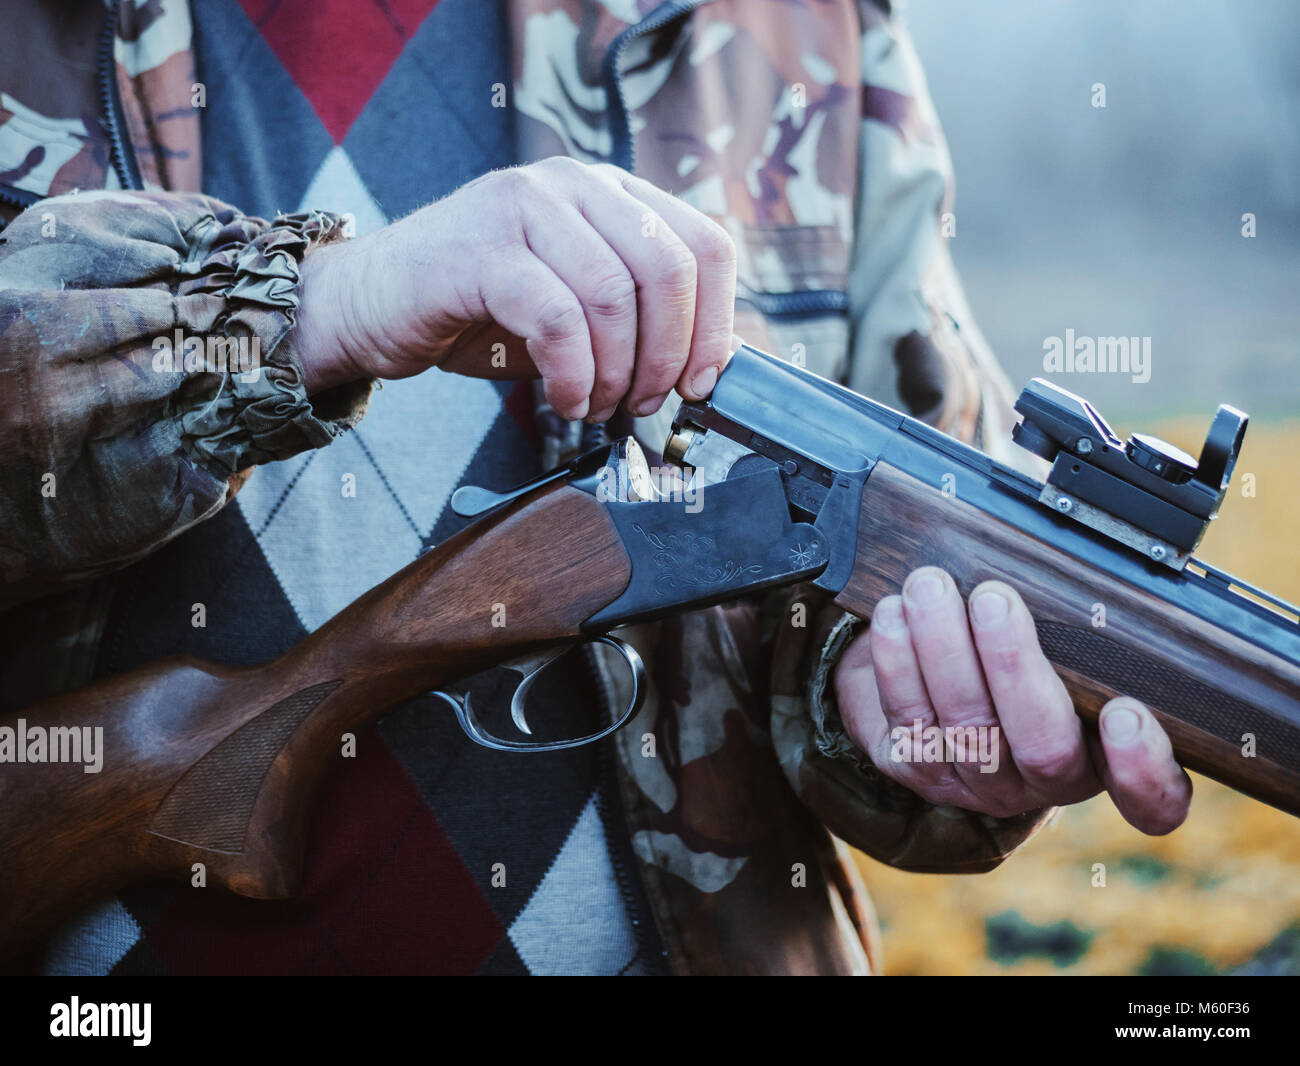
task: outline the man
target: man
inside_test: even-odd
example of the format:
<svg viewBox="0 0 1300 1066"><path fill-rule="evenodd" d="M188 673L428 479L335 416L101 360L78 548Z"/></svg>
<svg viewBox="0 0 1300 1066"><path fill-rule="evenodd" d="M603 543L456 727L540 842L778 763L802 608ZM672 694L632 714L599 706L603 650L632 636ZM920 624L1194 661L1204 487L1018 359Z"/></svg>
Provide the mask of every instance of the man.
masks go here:
<svg viewBox="0 0 1300 1066"><path fill-rule="evenodd" d="M229 663L268 660L460 524L445 503L457 483L509 486L585 443L581 425L628 419L651 448L662 442L669 395L707 396L738 334L993 449L1005 434L1005 389L962 300L937 230L946 205L946 155L905 37L886 11L870 3L409 0L403 4L142 3L27 6L4 60L0 166L16 216L0 249L5 594L10 705L178 650ZM472 749L433 698L396 710L338 766L320 806L301 900L261 905L191 888L143 888L106 902L62 932L35 965L63 972L864 972L876 965L872 918L837 836L907 869L987 870L1031 834L1052 807L1106 790L1139 829L1167 832L1184 818L1191 788L1149 712L1128 699L1109 705L1091 753L1063 686L1038 649L1031 620L1012 588L990 583L965 602L943 571L925 567L880 606L869 630L804 594L808 614L746 604L671 619L630 633L650 664L652 689L638 720L601 748L522 759ZM1000 728L999 770L895 761L889 734L916 721ZM241 339L261 351L256 375L158 360L160 337ZM575 667L552 702L598 711L619 678Z"/></svg>

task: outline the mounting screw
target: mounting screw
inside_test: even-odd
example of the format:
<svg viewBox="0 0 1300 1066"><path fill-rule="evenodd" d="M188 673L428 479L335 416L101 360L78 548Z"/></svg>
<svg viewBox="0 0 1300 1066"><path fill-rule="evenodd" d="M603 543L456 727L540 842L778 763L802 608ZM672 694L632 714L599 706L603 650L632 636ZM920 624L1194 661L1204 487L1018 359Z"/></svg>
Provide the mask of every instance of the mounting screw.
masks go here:
<svg viewBox="0 0 1300 1066"><path fill-rule="evenodd" d="M1074 505L1073 500L1065 496L1061 496L1056 499L1055 505L1060 512L1067 514L1073 509Z"/></svg>
<svg viewBox="0 0 1300 1066"><path fill-rule="evenodd" d="M787 475L793 477L799 472L799 464L793 459L788 459L782 464L782 468Z"/></svg>
<svg viewBox="0 0 1300 1066"><path fill-rule="evenodd" d="M1157 561L1163 561L1167 554L1166 548L1162 545L1158 544L1153 544L1149 551L1152 558Z"/></svg>
<svg viewBox="0 0 1300 1066"><path fill-rule="evenodd" d="M1076 452L1081 455L1089 455L1093 450L1093 444L1090 438L1083 437L1078 440L1076 447Z"/></svg>

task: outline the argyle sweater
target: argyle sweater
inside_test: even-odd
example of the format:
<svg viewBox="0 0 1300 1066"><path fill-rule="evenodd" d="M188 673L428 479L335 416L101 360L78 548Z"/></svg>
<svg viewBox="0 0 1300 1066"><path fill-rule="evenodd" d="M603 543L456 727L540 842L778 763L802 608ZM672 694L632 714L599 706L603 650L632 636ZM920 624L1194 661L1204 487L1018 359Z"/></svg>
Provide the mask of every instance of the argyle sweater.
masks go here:
<svg viewBox="0 0 1300 1066"><path fill-rule="evenodd" d="M146 886L105 901L58 934L45 953L44 970L57 973L657 973L663 965L628 843L608 752L586 749L529 756L485 750L466 739L444 702L427 696L389 714L329 776L309 838L305 890L293 901L258 903L192 887ZM463 526L447 502L459 484L508 487L539 472L531 385L479 381L433 371L377 389L361 426L327 447L254 470L232 504L123 575L101 653L99 674L114 673L175 652L233 664L261 662L280 654L372 586ZM197 67L208 98L202 117L205 191L256 215L310 208L352 213L362 235L489 170L515 161L511 111L492 107L492 85L509 82L507 36L499 4L485 0L363 0L281 5L255 0L205 0L192 4ZM594 683L578 662L533 713L598 713ZM517 676L497 671L475 682L475 700L503 701ZM205 626L192 626L194 604L204 605Z"/></svg>

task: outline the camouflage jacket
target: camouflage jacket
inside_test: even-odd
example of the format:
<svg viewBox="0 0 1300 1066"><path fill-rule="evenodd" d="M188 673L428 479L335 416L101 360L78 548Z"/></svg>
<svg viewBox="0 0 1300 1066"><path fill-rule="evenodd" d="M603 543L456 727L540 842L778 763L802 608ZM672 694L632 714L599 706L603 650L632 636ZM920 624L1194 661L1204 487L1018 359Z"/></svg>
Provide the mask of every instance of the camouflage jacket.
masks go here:
<svg viewBox="0 0 1300 1066"><path fill-rule="evenodd" d="M181 0L133 3L75 0L57 6L22 0L0 67L0 199L10 222L0 240L0 620L10 653L5 692L16 703L86 679L116 570L212 515L232 497L252 467L325 445L364 414L367 383L307 398L294 328L299 262L322 243L345 238L337 217L321 212L261 220L199 193L200 141L189 9ZM738 334L985 447L1006 438L1007 388L965 305L941 234L951 195L948 155L910 43L885 4L859 0L508 0L519 162L561 153L630 167L726 225L739 249ZM1043 811L1003 820L930 805L878 773L845 736L828 679L839 652L862 624L802 591L808 625L782 603L736 605L681 616L631 631L650 667L652 689L638 720L617 737L629 831L663 942L678 973L863 973L879 968L874 920L844 841L885 862L917 871L978 871L993 867L1041 824ZM179 327L189 335L259 338L265 369L254 383L232 373L149 374L154 339ZM638 421L637 432L655 449L665 438L665 413ZM641 736L659 737L659 758L642 758Z"/></svg>

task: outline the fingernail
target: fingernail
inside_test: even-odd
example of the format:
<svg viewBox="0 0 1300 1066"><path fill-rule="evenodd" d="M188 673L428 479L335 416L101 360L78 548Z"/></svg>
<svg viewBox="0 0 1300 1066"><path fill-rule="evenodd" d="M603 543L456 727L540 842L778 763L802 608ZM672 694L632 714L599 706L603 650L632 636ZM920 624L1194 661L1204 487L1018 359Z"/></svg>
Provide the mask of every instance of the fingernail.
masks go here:
<svg viewBox="0 0 1300 1066"><path fill-rule="evenodd" d="M662 407L668 396L668 392L644 402L636 407L631 413L637 417L643 417L655 413Z"/></svg>
<svg viewBox="0 0 1300 1066"><path fill-rule="evenodd" d="M944 583L938 575L932 571L923 571L910 578L904 588L904 594L910 601L920 605L934 605L942 599L945 593Z"/></svg>
<svg viewBox="0 0 1300 1066"><path fill-rule="evenodd" d="M1103 712L1101 722L1104 733L1107 739L1117 743L1126 744L1136 737L1141 727L1141 720L1135 711L1123 705L1108 708Z"/></svg>
<svg viewBox="0 0 1300 1066"><path fill-rule="evenodd" d="M587 416L587 421L593 424L607 422L613 417L616 407L611 407L601 411Z"/></svg>
<svg viewBox="0 0 1300 1066"><path fill-rule="evenodd" d="M1000 592L989 590L980 593L972 599L971 604L972 615L976 623L983 627L993 627L1005 620L1009 611L1009 602Z"/></svg>
<svg viewBox="0 0 1300 1066"><path fill-rule="evenodd" d="M897 635L903 633L906 629L906 623L902 608L901 600L895 596L891 596L879 601L871 618L871 625L887 635Z"/></svg>
<svg viewBox="0 0 1300 1066"><path fill-rule="evenodd" d="M577 421L582 420L586 415L589 409L589 399L584 399L581 403L573 407L567 416L568 420Z"/></svg>
<svg viewBox="0 0 1300 1066"><path fill-rule="evenodd" d="M706 397L712 390L716 382L719 372L717 366L710 366L700 371L692 378L691 385L692 390L700 397Z"/></svg>

